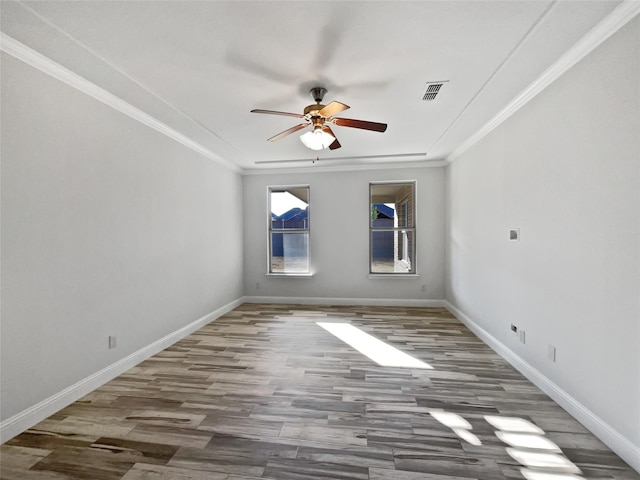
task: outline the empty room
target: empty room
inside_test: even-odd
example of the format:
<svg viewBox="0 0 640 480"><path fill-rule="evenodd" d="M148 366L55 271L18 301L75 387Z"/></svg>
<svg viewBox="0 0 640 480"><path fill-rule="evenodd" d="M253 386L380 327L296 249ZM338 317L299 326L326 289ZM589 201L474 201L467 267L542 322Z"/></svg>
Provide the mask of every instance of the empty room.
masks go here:
<svg viewBox="0 0 640 480"><path fill-rule="evenodd" d="M368 1L0 0L0 479L5 480L326 480L640 480L640 0Z"/></svg>

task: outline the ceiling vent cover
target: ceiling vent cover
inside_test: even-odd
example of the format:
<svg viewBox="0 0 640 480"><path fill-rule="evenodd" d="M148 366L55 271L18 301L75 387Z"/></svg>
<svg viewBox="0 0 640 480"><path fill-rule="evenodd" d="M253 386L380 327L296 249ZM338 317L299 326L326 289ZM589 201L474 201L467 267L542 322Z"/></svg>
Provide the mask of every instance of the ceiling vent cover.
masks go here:
<svg viewBox="0 0 640 480"><path fill-rule="evenodd" d="M435 99L441 88L445 82L439 81L441 82L434 82L428 83L427 88L423 96L423 101L432 101Z"/></svg>

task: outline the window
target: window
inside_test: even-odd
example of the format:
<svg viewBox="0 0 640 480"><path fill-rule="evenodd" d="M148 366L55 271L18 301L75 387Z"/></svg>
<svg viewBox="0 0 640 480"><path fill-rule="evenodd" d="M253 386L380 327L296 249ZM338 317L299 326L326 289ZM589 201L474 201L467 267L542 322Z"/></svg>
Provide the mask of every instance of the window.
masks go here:
<svg viewBox="0 0 640 480"><path fill-rule="evenodd" d="M310 273L309 262L309 196L310 190L309 186L297 186L293 187L269 187L268 193L269 197L269 274L306 274Z"/></svg>
<svg viewBox="0 0 640 480"><path fill-rule="evenodd" d="M415 274L415 182L396 182L392 183L370 183L370 273L377 274Z"/></svg>

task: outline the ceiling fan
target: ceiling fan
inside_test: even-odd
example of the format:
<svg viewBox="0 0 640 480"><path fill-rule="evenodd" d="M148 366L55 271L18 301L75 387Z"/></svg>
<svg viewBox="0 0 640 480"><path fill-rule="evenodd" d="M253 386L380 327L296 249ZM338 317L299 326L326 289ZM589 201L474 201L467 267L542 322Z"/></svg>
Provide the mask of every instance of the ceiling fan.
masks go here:
<svg viewBox="0 0 640 480"><path fill-rule="evenodd" d="M327 90L321 87L316 87L309 90L316 103L305 107L303 114L292 113L269 110L257 109L250 110L253 113L257 113L290 116L297 118L304 119L303 123L290 128L268 139L268 141L274 142L309 126L313 127L312 131L303 134L300 138L304 145L313 150L321 150L327 148L333 150L342 147L329 125L330 124L379 132L385 132L388 124L344 118L334 116L351 107L342 103L334 101L326 105L320 104Z"/></svg>

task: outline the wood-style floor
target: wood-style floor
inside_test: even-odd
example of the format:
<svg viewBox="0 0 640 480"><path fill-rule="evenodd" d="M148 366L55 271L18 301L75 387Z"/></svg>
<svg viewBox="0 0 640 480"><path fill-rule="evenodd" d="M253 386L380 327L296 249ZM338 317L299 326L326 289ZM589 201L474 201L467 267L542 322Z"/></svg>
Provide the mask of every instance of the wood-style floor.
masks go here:
<svg viewBox="0 0 640 480"><path fill-rule="evenodd" d="M322 307L244 304L1 446L1 479L174 480L330 479L353 480L509 480L640 479L624 462L443 309L372 307ZM432 369L381 367L319 326L318 322L348 322L430 365Z"/></svg>

